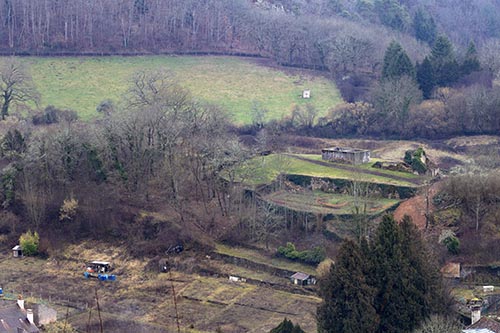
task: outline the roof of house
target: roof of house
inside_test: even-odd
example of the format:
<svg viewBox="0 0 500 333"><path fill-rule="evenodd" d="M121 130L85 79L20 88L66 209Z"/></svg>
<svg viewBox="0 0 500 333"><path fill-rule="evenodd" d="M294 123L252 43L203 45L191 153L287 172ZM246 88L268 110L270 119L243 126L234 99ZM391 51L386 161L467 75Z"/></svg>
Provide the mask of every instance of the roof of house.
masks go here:
<svg viewBox="0 0 500 333"><path fill-rule="evenodd" d="M465 330L462 332L469 333L500 333L500 322L494 320L487 317L482 317L481 319L472 325L471 325Z"/></svg>
<svg viewBox="0 0 500 333"><path fill-rule="evenodd" d="M324 152L337 152L348 153L365 152L369 152L368 150L358 149L359 148L343 147L328 147L330 148L325 148L321 150Z"/></svg>
<svg viewBox="0 0 500 333"><path fill-rule="evenodd" d="M22 332L35 333L40 333L39 329L33 324L32 324L27 320L26 311L19 308L15 301L0 301L0 333L19 333L18 328L25 330Z"/></svg>
<svg viewBox="0 0 500 333"><path fill-rule="evenodd" d="M21 246L19 245L17 245L13 247L12 250L19 251L17 250L21 250Z"/></svg>
<svg viewBox="0 0 500 333"><path fill-rule="evenodd" d="M297 272L290 277L293 279L302 280L306 280L310 278L310 275L309 275L305 273L299 272Z"/></svg>
<svg viewBox="0 0 500 333"><path fill-rule="evenodd" d="M461 267L460 263L456 263L450 262L441 268L441 272L445 278L460 278L460 273Z"/></svg>

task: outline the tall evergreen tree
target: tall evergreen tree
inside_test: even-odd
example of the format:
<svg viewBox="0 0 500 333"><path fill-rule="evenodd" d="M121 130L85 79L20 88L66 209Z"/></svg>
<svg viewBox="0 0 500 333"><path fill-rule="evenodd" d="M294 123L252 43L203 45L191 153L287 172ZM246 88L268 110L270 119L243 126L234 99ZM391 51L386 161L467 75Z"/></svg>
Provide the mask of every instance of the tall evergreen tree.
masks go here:
<svg viewBox="0 0 500 333"><path fill-rule="evenodd" d="M413 27L415 32L415 37L419 40L423 41L431 45L433 44L436 38L437 31L435 22L431 15L426 11L420 8L415 12L413 23Z"/></svg>
<svg viewBox="0 0 500 333"><path fill-rule="evenodd" d="M422 64L417 64L417 69L416 78L423 95L424 99L429 99L435 86L435 81L433 68L431 63L428 57L425 57Z"/></svg>
<svg viewBox="0 0 500 333"><path fill-rule="evenodd" d="M462 73L463 75L467 75L473 72L478 71L481 69L480 61L479 60L477 51L474 43L470 42L466 53L464 61L461 67L462 67Z"/></svg>
<svg viewBox="0 0 500 333"><path fill-rule="evenodd" d="M340 332L347 333L372 333L374 328L378 326L378 319L373 304L374 290L367 284L363 268L364 266L364 261L361 256L360 248L353 241L345 241L340 249L337 261L331 268L330 273L324 281L320 281L321 293L323 301L318 308L317 312L318 324L318 332L323 333L336 333Z"/></svg>
<svg viewBox="0 0 500 333"><path fill-rule="evenodd" d="M401 236L401 246L403 258L406 262L407 271L406 273L413 290L415 292L414 296L418 308L415 314L417 320L422 321L428 318L433 314L444 314L447 306L447 299L444 293L444 289L441 283L440 273L437 265L433 260L423 240L421 233L412 221L410 217L405 215L399 225Z"/></svg>
<svg viewBox="0 0 500 333"><path fill-rule="evenodd" d="M375 0L374 5L377 13L382 24L383 24L395 30L402 31L407 31L409 26L410 20L410 16L405 6L401 4L398 0Z"/></svg>
<svg viewBox="0 0 500 333"><path fill-rule="evenodd" d="M386 215L377 230L372 248L373 254L373 277L372 282L377 290L377 294L375 298L375 308L380 317L380 323L377 332L384 333L394 333L405 332L408 325L408 321L411 321L410 309L404 296L404 286L407 282L403 280L403 263L401 249L401 240L397 225L392 216Z"/></svg>
<svg viewBox="0 0 500 333"><path fill-rule="evenodd" d="M460 67L456 59L452 44L446 36L441 35L436 40L431 51L430 59L434 72L434 77L438 86L447 86L457 81L460 76Z"/></svg>
<svg viewBox="0 0 500 333"><path fill-rule="evenodd" d="M395 41L392 41L385 52L382 73L382 80L392 80L401 78L403 76L408 76L413 78L415 75L415 70L413 65L410 59L400 44Z"/></svg>
<svg viewBox="0 0 500 333"><path fill-rule="evenodd" d="M432 261L420 233L409 217L405 217L399 226L391 215L385 215L382 220L371 244L362 238L360 247L351 241L345 241L340 250L336 263L331 267L329 275L321 283L321 294L323 301L317 310L318 332L356 332L401 333L411 332L432 315L445 313L449 299L445 296L441 283L440 275L436 265Z"/></svg>

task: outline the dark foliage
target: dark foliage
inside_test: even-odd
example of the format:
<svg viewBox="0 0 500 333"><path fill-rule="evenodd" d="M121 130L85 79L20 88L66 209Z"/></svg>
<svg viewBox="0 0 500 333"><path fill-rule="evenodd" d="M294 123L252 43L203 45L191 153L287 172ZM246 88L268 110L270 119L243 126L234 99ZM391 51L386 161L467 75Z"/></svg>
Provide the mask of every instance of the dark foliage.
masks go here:
<svg viewBox="0 0 500 333"><path fill-rule="evenodd" d="M320 282L320 295L323 300L317 311L318 325L318 332L325 333L334 333L338 332L353 333L373 332L378 325L379 319L374 307L374 301L375 289L369 286L365 274L367 264L358 245L351 241L346 241L339 250L338 258L335 264L331 266L330 272L326 278Z"/></svg>
<svg viewBox="0 0 500 333"><path fill-rule="evenodd" d="M394 41L392 41L385 53L383 64L382 75L382 79L389 80L398 79L404 76L413 77L415 76L415 70L413 65L410 59L406 53L401 46L401 45Z"/></svg>
<svg viewBox="0 0 500 333"><path fill-rule="evenodd" d="M298 324L294 325L290 319L289 321L286 317L279 325L270 331L270 333L305 333L300 327Z"/></svg>
<svg viewBox="0 0 500 333"><path fill-rule="evenodd" d="M421 64L417 64L416 69L416 77L419 87L422 92L424 99L429 99L435 86L435 81L433 68L431 63L428 57L425 57Z"/></svg>
<svg viewBox="0 0 500 333"><path fill-rule="evenodd" d="M295 248L294 244L289 242L284 247L282 246L278 247L277 254L284 257L289 259L294 260L302 261L309 264L318 264L326 258L326 255L324 249L319 247L315 247L314 249L310 250L299 251Z"/></svg>
<svg viewBox="0 0 500 333"><path fill-rule="evenodd" d="M436 24L432 16L428 12L421 8L419 8L415 13L413 22L413 26L415 34L415 37L419 40L423 41L431 45L433 44L436 38L437 32Z"/></svg>
<svg viewBox="0 0 500 333"><path fill-rule="evenodd" d="M429 254L418 230L407 216L398 226L391 215L386 215L383 219L372 242L361 241L361 248L350 241L344 243L328 277L321 281L321 294L323 302L318 309L318 325L320 332L410 332L433 314L444 313L447 302L437 266L429 258Z"/></svg>

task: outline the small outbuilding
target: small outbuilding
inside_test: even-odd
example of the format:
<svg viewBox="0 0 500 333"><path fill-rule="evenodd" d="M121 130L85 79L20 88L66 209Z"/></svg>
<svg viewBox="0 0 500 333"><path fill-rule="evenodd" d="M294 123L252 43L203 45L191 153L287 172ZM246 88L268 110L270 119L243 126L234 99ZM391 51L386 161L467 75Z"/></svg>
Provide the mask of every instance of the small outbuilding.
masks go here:
<svg viewBox="0 0 500 333"><path fill-rule="evenodd" d="M308 274L300 272L297 272L290 277L292 283L296 285L303 285L301 286L314 284L316 283L316 279L312 277Z"/></svg>
<svg viewBox="0 0 500 333"><path fill-rule="evenodd" d="M302 97L304 99L310 99L311 97L311 91L309 90L303 90Z"/></svg>
<svg viewBox="0 0 500 333"><path fill-rule="evenodd" d="M13 253L13 257L21 257L23 256L22 249L20 245L16 245L16 246L12 248Z"/></svg>
<svg viewBox="0 0 500 333"><path fill-rule="evenodd" d="M335 161L353 164L357 164L368 163L370 160L370 151L366 150L348 147L332 147L330 148L326 148L322 149L322 159L329 161Z"/></svg>

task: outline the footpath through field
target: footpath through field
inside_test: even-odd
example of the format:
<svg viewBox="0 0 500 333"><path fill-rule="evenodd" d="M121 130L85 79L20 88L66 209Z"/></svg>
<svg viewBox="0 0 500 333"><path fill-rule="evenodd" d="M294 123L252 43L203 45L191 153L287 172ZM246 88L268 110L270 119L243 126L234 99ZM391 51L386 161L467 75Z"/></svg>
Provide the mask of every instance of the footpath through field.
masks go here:
<svg viewBox="0 0 500 333"><path fill-rule="evenodd" d="M334 163L316 160L310 159L304 157L291 154L285 154L286 156L294 158L300 160L334 169L338 169L353 172L368 174L381 177L392 179L398 181L408 182L418 186L423 184L423 178L407 178L380 172L373 170L367 170L348 165L334 164Z"/></svg>

